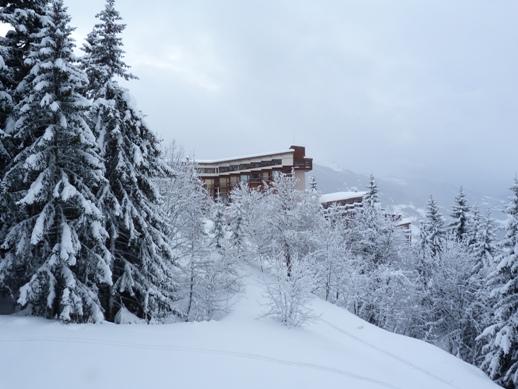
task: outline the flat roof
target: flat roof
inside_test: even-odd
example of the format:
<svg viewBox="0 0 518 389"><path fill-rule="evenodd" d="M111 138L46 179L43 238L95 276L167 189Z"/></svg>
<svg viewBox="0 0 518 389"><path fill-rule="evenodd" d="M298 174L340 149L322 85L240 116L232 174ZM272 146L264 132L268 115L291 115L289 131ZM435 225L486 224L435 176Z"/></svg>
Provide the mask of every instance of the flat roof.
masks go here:
<svg viewBox="0 0 518 389"><path fill-rule="evenodd" d="M198 164L219 164L252 159L257 159L261 158L272 157L288 154L292 154L296 151L292 149L284 151L264 154L257 154L253 155L243 156L232 158L227 158L216 160L196 160L195 162Z"/></svg>
<svg viewBox="0 0 518 389"><path fill-rule="evenodd" d="M363 198L367 193L368 192L356 191L348 191L344 192L336 192L332 193L324 194L320 196L320 203L325 203L341 201L353 199L358 198Z"/></svg>

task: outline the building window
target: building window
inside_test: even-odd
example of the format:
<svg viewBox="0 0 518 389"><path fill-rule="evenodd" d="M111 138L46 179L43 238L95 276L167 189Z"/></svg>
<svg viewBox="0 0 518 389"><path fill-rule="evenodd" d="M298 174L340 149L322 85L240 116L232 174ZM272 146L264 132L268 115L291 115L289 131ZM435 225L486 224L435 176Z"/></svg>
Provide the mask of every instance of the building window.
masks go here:
<svg viewBox="0 0 518 389"><path fill-rule="evenodd" d="M249 180L249 175L244 174L240 176L240 182L244 184L248 184Z"/></svg>
<svg viewBox="0 0 518 389"><path fill-rule="evenodd" d="M205 186L210 190L214 188L214 179L205 179L204 182Z"/></svg>
<svg viewBox="0 0 518 389"><path fill-rule="evenodd" d="M219 180L219 184L220 188L225 188L229 187L230 183L230 181L229 177L220 177Z"/></svg>

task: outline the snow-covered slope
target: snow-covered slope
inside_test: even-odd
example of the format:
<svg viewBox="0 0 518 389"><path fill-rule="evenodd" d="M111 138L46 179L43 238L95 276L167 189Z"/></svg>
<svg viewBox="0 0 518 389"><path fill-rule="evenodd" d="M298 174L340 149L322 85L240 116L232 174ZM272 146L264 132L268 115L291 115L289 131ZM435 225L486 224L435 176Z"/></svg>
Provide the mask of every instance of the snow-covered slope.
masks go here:
<svg viewBox="0 0 518 389"><path fill-rule="evenodd" d="M416 389L466 388L479 389L497 387L477 369L432 346L416 340L392 334L370 325L342 309L317 299L312 303L317 317L313 322L300 329L286 329L270 319L260 317L264 309L263 292L258 272L247 267L244 291L235 304L230 315L220 322L187 323L164 325L64 325L56 322L24 317L0 317L0 387L21 389L48 388L142 389L179 388L231 388L242 389L287 388Z"/></svg>

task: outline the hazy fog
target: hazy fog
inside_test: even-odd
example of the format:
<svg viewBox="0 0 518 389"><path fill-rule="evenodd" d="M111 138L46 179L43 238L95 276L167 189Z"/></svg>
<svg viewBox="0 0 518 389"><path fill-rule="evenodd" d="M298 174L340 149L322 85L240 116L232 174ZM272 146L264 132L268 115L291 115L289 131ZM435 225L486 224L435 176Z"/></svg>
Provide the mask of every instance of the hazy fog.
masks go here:
<svg viewBox="0 0 518 389"><path fill-rule="evenodd" d="M141 80L130 83L130 87L149 123L164 140L175 139L199 158L213 158L282 149L293 143L305 145L317 163L333 164L355 171L402 178L426 174L435 179L475 186L507 187L518 170L518 53L517 2L513 0L489 1L468 0L392 1L356 0L299 1L161 0L148 1L118 0L118 6L128 26L125 36L127 60ZM78 39L82 39L94 22L93 16L103 5L103 0L68 0Z"/></svg>

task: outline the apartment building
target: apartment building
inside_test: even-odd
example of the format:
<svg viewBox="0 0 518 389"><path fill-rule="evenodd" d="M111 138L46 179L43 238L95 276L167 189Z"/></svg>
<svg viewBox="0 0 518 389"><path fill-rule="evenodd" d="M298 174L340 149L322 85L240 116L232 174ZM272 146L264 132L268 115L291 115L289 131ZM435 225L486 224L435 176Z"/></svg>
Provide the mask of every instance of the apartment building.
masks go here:
<svg viewBox="0 0 518 389"><path fill-rule="evenodd" d="M312 170L313 164L312 158L305 157L305 147L301 146L291 146L288 150L272 153L209 161L197 161L196 166L198 174L210 195L214 197L219 196L223 198L227 198L233 188L241 184L245 184L252 188L260 188L272 182L275 172L287 174L294 174L297 179L298 188L302 190L305 188L305 173Z"/></svg>

